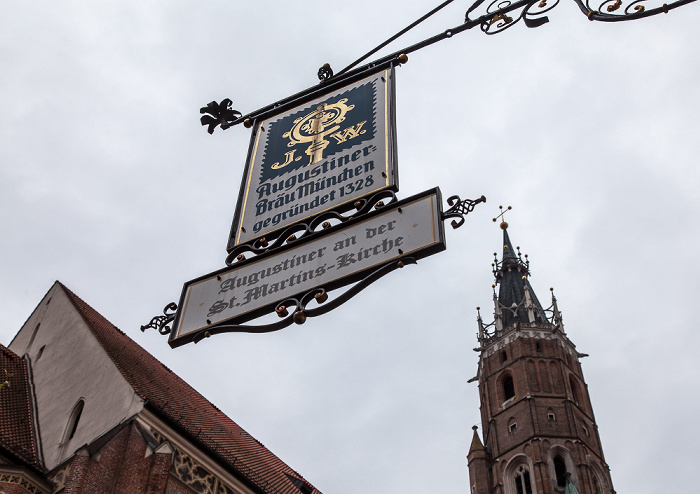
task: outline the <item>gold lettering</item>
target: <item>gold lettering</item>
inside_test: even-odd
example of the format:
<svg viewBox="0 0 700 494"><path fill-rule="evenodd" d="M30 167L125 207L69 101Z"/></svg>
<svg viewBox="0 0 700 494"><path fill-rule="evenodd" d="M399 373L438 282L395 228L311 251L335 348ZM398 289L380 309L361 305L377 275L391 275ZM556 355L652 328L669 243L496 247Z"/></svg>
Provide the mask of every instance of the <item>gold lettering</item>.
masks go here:
<svg viewBox="0 0 700 494"><path fill-rule="evenodd" d="M362 130L363 125L368 121L363 121L358 124L354 127L351 126L341 131L331 134L331 137L335 138L338 144L344 143L347 139L352 139L367 132L366 130Z"/></svg>
<svg viewBox="0 0 700 494"><path fill-rule="evenodd" d="M295 158L294 156L296 149L291 150L286 153L285 154L285 162L281 164L278 162L274 163L271 167L273 169L278 169L282 168L286 166L294 161L298 161L302 158L301 157L297 157Z"/></svg>

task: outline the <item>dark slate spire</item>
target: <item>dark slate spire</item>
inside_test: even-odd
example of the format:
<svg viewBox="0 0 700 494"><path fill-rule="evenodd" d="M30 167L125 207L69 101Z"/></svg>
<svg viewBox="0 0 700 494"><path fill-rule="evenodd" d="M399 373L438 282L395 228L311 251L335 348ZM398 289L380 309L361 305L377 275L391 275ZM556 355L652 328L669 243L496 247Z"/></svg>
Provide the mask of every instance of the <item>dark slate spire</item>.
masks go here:
<svg viewBox="0 0 700 494"><path fill-rule="evenodd" d="M496 260L493 266L497 284L499 285L497 314L500 308L502 324L504 328L517 321L546 323L542 307L528 281L529 271L529 262L526 254L524 262L518 248L514 249L507 231L508 224L504 221L500 225L503 231L503 252L502 261Z"/></svg>

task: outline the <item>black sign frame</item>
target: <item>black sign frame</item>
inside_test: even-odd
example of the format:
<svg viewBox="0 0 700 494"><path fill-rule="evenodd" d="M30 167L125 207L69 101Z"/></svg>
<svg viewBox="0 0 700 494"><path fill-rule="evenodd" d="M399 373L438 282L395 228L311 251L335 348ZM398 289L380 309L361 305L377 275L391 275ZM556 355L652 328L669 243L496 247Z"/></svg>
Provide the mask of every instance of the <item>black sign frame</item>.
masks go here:
<svg viewBox="0 0 700 494"><path fill-rule="evenodd" d="M233 251L237 246L254 243L263 237L267 241L274 240L285 230L297 224L307 222L317 214L331 210L342 214L352 210L356 201L385 190L398 191L398 164L396 134L395 66L399 62L392 62L373 67L327 85L309 89L303 92L304 96L280 107L257 116L256 120L253 124L247 157L231 228L227 245L227 253ZM256 146L259 142L259 136L266 122L292 110L301 107L321 98L331 98L349 86L382 73L387 73L386 90L386 106L384 118L386 119L386 162L382 161L378 168L382 168L380 178L385 181L383 186L367 190L364 194L352 196L346 200L326 209L317 209L309 214L300 216L298 220L281 224L272 230L254 234L244 231L247 238L241 241L241 229L246 229L243 225L247 195L251 187L251 169L254 165ZM346 158L360 158L361 154L357 150Z"/></svg>

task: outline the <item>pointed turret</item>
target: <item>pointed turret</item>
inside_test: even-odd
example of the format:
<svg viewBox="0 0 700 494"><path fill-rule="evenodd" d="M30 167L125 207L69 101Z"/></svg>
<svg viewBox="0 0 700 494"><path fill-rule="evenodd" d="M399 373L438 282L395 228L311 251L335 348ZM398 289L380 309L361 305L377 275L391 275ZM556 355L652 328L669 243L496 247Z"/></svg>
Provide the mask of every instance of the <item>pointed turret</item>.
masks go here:
<svg viewBox="0 0 700 494"><path fill-rule="evenodd" d="M486 451L477 432L478 428L477 426L472 427L473 431L473 436L469 452L469 454L475 453L481 451Z"/></svg>
<svg viewBox="0 0 700 494"><path fill-rule="evenodd" d="M490 461L489 456L479 437L477 430L477 426L473 426L474 431L472 441L468 455L468 464L472 489L471 492L478 494L486 494L490 492Z"/></svg>

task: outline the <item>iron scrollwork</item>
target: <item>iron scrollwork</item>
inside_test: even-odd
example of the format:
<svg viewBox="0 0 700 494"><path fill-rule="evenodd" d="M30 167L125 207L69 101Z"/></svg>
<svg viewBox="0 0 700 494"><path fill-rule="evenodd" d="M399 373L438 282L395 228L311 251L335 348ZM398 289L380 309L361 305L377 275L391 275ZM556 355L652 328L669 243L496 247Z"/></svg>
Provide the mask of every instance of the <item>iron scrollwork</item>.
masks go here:
<svg viewBox="0 0 700 494"><path fill-rule="evenodd" d="M447 199L447 203L451 206L448 210L442 213L442 219L443 221L449 218L459 218L452 220L451 225L454 229L461 227L465 220L464 216L466 216L469 212L473 211L476 205L480 203L485 203L487 199L483 195L479 198L475 200L466 199L462 201L458 195L454 195Z"/></svg>
<svg viewBox="0 0 700 494"><path fill-rule="evenodd" d="M527 27L532 28L538 27L549 21L548 17L544 15L558 5L559 0L537 0L519 1L513 2L509 0L493 0L486 9L486 13L474 19L470 19L470 15L482 5L485 0L479 0L470 7L465 16L465 23L468 24L478 22L482 31L490 35L499 33L513 26L522 20Z"/></svg>
<svg viewBox="0 0 700 494"><path fill-rule="evenodd" d="M237 246L229 252L225 260L227 267L246 259L248 253L254 256L272 251L277 248L291 243L333 225L342 223L398 201L394 192L390 190L382 190L371 196L359 199L349 205L343 205L317 215L307 221L298 222L273 235L268 235Z"/></svg>
<svg viewBox="0 0 700 494"><path fill-rule="evenodd" d="M168 304L163 311L163 315L154 316L148 324L140 327L140 328L143 333L147 329L152 328L158 330L159 333L163 335L168 335L171 331L169 324L173 322L177 313L177 304L173 302Z"/></svg>
<svg viewBox="0 0 700 494"><path fill-rule="evenodd" d="M606 22L614 22L624 20L631 20L668 12L673 9L691 2L695 0L680 0L668 3L650 0L584 0L575 0L582 11L587 15L590 20L594 20Z"/></svg>
<svg viewBox="0 0 700 494"><path fill-rule="evenodd" d="M298 297L291 297L279 302L273 310L282 319L278 322L261 325L249 325L224 323L215 325L209 328L201 330L195 335L192 341L196 343L215 334L235 332L255 333L260 334L278 331L294 324L303 324L307 318L319 316L339 307L376 281L396 269L400 269L409 264L416 264L416 259L412 257L403 257L398 260L394 259L384 264L353 285L343 293L326 303L328 296L326 289L322 287L315 288ZM309 308L309 304L314 300L318 303L318 307Z"/></svg>
<svg viewBox="0 0 700 494"><path fill-rule="evenodd" d="M486 9L486 13L474 19L470 18L470 14L476 10L483 4L484 0L477 0L466 13L465 24L480 22L481 30L487 34L496 34L512 26L522 19L527 27L537 27L549 21L544 14L558 5L559 0L522 0L514 2L510 0L493 0ZM592 21L613 22L637 19L663 13L667 13L673 9L692 2L696 0L679 0L667 3L659 0L574 0L584 14Z"/></svg>

